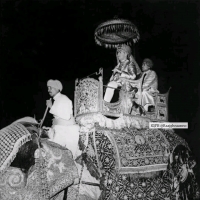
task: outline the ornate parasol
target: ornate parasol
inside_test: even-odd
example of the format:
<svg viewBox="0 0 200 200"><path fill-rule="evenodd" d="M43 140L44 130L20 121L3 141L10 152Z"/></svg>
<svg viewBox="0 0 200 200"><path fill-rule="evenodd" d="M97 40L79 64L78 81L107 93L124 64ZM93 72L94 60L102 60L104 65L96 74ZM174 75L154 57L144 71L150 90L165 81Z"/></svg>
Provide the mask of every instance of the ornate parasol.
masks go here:
<svg viewBox="0 0 200 200"><path fill-rule="evenodd" d="M140 38L140 36L137 28L133 23L128 20L122 19L118 19L114 18L114 19L106 21L98 26L95 31L94 36L96 44L103 46L107 48L115 48L119 45L127 44L127 45L131 46L132 44L137 42Z"/></svg>

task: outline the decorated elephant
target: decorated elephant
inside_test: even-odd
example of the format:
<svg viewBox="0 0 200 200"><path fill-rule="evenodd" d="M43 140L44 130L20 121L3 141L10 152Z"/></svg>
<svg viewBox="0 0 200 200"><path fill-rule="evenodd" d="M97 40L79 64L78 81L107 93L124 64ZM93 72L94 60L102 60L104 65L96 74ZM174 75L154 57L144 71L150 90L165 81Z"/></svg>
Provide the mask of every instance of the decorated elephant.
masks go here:
<svg viewBox="0 0 200 200"><path fill-rule="evenodd" d="M106 103L103 99L103 73L98 80L91 78L85 78L76 81L75 94L75 111L76 121L80 126L80 148L84 153L77 158L78 161L82 159L91 175L99 181L101 193L98 199L103 200L118 199L122 200L131 199L146 199L150 200L161 199L167 200L194 199L200 199L199 187L195 178L195 162L187 142L176 134L172 129L149 129L149 123L153 121L160 122L166 122L168 119L168 97L169 91L165 94L156 94L155 99L156 105L154 110L146 114L145 116L124 112L126 106L122 106L124 101L120 98L117 102L111 103ZM164 117L159 114L162 109ZM122 98L126 98L125 94Z"/></svg>
<svg viewBox="0 0 200 200"><path fill-rule="evenodd" d="M92 176L99 180L100 186L102 190L99 200L104 200L117 199L121 200L136 199L161 200L200 199L199 187L195 177L195 161L186 141L180 137L171 129L151 129L145 128L145 124L139 123L140 119L134 124L128 121L126 116L114 120L106 117L100 114L89 114L82 117L79 122L82 126L82 131L79 145L85 153L81 156ZM140 125L136 129L136 124ZM124 123L126 120L127 124Z"/></svg>
<svg viewBox="0 0 200 200"><path fill-rule="evenodd" d="M81 126L81 131L77 155L76 162L73 161L71 152L65 148L44 138L38 139L38 133L37 124L26 120L19 120L1 130L1 172L0 191L1 199L32 199L54 199L58 200L69 199L87 199L91 200L122 199L166 199L170 200L175 199L199 199L200 195L198 185L195 178L195 162L191 155L188 144L171 129L148 129L143 119L134 119L135 124L125 116L119 118L114 120L106 117L100 114L93 114L81 118L78 122Z"/></svg>

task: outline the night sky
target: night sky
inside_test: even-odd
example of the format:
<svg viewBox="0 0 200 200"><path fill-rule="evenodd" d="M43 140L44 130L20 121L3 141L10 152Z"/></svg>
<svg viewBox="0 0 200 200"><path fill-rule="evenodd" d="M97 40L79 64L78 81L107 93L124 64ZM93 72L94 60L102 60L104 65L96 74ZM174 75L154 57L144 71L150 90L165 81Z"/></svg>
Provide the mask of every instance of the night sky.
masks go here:
<svg viewBox="0 0 200 200"><path fill-rule="evenodd" d="M159 78L159 87L160 93L164 93L172 86L169 97L169 121L174 122L189 122L189 130L177 130L176 132L187 140L196 157L198 162L200 162L200 150L198 146L200 143L200 111L199 104L200 106L200 67L199 63L200 47L199 31L200 17L200 6L199 1L185 1L129 0L118 1L116 0L81 0L77 1L73 0L40 0L34 1L28 0L10 1L2 0L1 17L2 21L0 50L1 49L0 61L1 73L0 71L1 121L0 126L2 128L17 119L26 116L34 116L38 119L42 119L46 106L46 99L49 99L46 84L47 80L52 79L59 79L63 84L63 93L73 100L74 96L74 87L76 78L81 78L97 71L100 67L104 67L104 84L106 84L111 75L111 71L116 65L115 50L107 49L96 45L94 39L94 33L95 29L99 24L116 16L132 21L138 27L141 38L135 47L135 54L137 62L141 66L142 60L147 57L152 59L154 63L154 68Z"/></svg>

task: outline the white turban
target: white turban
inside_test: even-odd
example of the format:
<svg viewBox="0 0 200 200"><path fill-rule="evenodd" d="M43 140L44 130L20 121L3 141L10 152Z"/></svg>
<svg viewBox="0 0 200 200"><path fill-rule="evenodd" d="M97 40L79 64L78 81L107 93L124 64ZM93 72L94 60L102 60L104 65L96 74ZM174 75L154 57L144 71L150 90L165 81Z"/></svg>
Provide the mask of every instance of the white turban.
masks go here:
<svg viewBox="0 0 200 200"><path fill-rule="evenodd" d="M53 79L49 80L47 83L47 86L49 86L57 89L61 91L62 91L63 87L61 82L58 80L51 80Z"/></svg>

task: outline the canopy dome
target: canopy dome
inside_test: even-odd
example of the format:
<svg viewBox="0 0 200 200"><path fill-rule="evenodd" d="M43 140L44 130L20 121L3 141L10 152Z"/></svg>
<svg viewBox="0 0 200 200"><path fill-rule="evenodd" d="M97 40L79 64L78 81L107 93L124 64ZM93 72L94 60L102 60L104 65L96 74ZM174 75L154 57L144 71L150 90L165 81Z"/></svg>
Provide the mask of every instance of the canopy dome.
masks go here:
<svg viewBox="0 0 200 200"><path fill-rule="evenodd" d="M122 19L114 19L101 23L96 29L94 35L95 41L97 45L103 46L107 48L115 48L119 45L127 44L127 45L131 46L132 44L137 42L140 38L139 32L137 28L133 23L128 20Z"/></svg>

